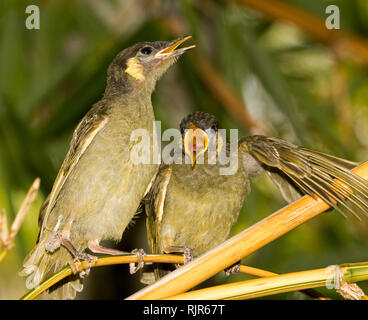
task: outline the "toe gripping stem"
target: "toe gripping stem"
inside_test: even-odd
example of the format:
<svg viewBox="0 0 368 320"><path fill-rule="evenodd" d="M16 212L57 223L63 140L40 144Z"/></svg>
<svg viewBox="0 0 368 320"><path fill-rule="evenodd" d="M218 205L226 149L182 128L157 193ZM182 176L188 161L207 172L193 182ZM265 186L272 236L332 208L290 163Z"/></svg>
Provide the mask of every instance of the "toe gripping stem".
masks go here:
<svg viewBox="0 0 368 320"><path fill-rule="evenodd" d="M138 255L137 256L137 260L138 259L137 265L134 263L130 263L129 266L129 270L130 274L132 274L136 273L139 269L143 268L144 264L144 261L143 256L145 256L146 255L143 249L135 249L130 253Z"/></svg>
<svg viewBox="0 0 368 320"><path fill-rule="evenodd" d="M73 256L74 260L68 263L71 268L73 273L75 274L79 273L80 277L83 278L87 277L89 275L91 267L98 261L97 257L86 253L82 253L77 250L68 238L58 233L54 233L56 234L51 235L47 242L46 246L46 250L51 253L58 249L61 245L65 247ZM87 261L88 267L85 269L79 259Z"/></svg>

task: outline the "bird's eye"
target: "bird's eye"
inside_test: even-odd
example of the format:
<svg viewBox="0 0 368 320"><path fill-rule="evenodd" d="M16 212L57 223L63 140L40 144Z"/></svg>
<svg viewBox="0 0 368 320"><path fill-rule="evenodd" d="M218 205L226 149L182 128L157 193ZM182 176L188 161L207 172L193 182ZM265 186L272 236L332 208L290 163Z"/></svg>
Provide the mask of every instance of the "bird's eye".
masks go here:
<svg viewBox="0 0 368 320"><path fill-rule="evenodd" d="M216 132L216 127L214 124L211 128L211 131Z"/></svg>
<svg viewBox="0 0 368 320"><path fill-rule="evenodd" d="M152 53L152 48L148 46L144 47L139 51L143 54L146 55L148 55Z"/></svg>

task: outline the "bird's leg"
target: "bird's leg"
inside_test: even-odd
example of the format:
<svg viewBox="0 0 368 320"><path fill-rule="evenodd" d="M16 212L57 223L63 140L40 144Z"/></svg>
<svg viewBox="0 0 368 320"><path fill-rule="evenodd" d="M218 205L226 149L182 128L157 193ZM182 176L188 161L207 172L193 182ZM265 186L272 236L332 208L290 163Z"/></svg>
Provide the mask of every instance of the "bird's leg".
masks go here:
<svg viewBox="0 0 368 320"><path fill-rule="evenodd" d="M87 277L89 275L91 267L92 267L92 260L95 264L96 263L98 259L97 257L86 253L77 251L71 242L68 238L62 237L61 240L61 244L74 256L74 260L73 262L69 262L69 264L72 269L74 273L78 272L78 267L77 269L74 263L80 259L87 261L88 265L88 268L79 272L80 277L83 278Z"/></svg>
<svg viewBox="0 0 368 320"><path fill-rule="evenodd" d="M47 239L45 247L46 251L52 253L58 249L61 245L65 247L73 256L75 260L81 259L87 261L88 265L88 269L79 271L81 279L89 275L92 265L92 261L97 262L97 257L90 255L86 253L82 253L77 251L71 242L68 237L65 236L61 233L55 232ZM78 273L78 269L75 265L75 261L69 263L74 273Z"/></svg>
<svg viewBox="0 0 368 320"><path fill-rule="evenodd" d="M100 245L98 240L88 241L88 247L92 252L97 253L112 255L118 255L131 254L128 252L103 247ZM136 249L131 252L132 254L136 254L139 262L136 268L135 263L130 263L129 266L130 274L133 274L143 267L144 263L143 259L143 255L145 255L145 253L143 249Z"/></svg>
<svg viewBox="0 0 368 320"><path fill-rule="evenodd" d="M239 261L235 263L224 270L226 275L229 276L230 274L234 274L239 273L240 269L240 261Z"/></svg>
<svg viewBox="0 0 368 320"><path fill-rule="evenodd" d="M93 240L88 242L88 247L92 252L97 253L105 254L110 255L122 255L131 254L128 252L126 252L114 249L107 248L100 245L98 240Z"/></svg>
<svg viewBox="0 0 368 320"><path fill-rule="evenodd" d="M167 254L174 253L182 253L184 257L184 264L186 264L192 261L193 260L193 256L192 249L187 247L179 246L167 246L169 247L164 248L163 252Z"/></svg>

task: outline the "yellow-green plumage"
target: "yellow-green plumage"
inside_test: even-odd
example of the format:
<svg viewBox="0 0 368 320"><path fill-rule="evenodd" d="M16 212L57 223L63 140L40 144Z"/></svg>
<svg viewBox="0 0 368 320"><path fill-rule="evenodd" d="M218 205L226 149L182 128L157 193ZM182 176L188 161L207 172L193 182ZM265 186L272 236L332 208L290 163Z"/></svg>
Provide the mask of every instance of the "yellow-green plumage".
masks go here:
<svg viewBox="0 0 368 320"><path fill-rule="evenodd" d="M179 39L173 42L149 42L139 43L119 53L108 69L106 90L102 100L95 104L79 124L74 132L69 151L58 174L51 192L40 211L40 233L38 243L25 260L21 274L28 277L26 281L28 288L34 287L60 269L73 258L68 250L54 239L66 238L79 253L89 246L89 242L98 243L103 240L119 240L135 214L144 195L157 172L158 165L151 162L151 164L134 163L131 158L131 151L138 142L130 137L135 129L143 130L151 135L149 149L153 155L153 131L154 116L151 101L151 94L157 80L174 62L178 56L188 48L173 51L183 40ZM77 275L52 288L51 292L52 298L65 299L74 298L77 291L82 290L82 283ZM136 67L132 69L129 65L129 61L134 61ZM175 48L167 55L167 48ZM165 49L165 55L159 54Z"/></svg>
<svg viewBox="0 0 368 320"><path fill-rule="evenodd" d="M239 167L236 173L225 178L219 175L220 165L197 165L192 169L190 164L173 164L164 200L162 217L156 214L157 234L151 236L157 253L169 246L191 247L194 255L199 255L224 241L228 236L231 228L237 219L245 198L250 191L249 180L243 167ZM160 174L166 170L161 167ZM151 210L149 204L146 209Z"/></svg>
<svg viewBox="0 0 368 320"><path fill-rule="evenodd" d="M193 250L194 257L202 254L226 240L233 225L236 221L244 201L250 190L250 179L264 171L268 173L287 201L291 202L306 194L321 198L340 211L336 204L341 204L349 211L356 215L361 213L368 215L368 182L352 173L350 169L354 167L355 163L293 145L280 139L261 136L250 136L239 140L237 146L238 154L231 157L238 156L238 169L234 175L220 175L220 163L210 164L205 160L204 164L197 164L193 167L189 164L162 165L145 202L149 245L153 253L163 253L167 247L187 247ZM181 128L188 129L190 123L203 130L219 127L216 119L207 113L195 112L184 119L181 124ZM163 266L155 265L155 278L159 278L166 273ZM153 279L147 274L143 275L142 282L149 283ZM227 149L231 150L227 142Z"/></svg>

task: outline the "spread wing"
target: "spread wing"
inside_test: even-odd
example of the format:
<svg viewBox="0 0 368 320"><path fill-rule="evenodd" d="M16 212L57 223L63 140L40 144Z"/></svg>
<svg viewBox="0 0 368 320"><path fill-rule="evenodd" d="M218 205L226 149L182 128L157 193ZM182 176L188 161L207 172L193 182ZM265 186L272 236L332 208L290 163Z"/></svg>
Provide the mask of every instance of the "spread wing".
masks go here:
<svg viewBox="0 0 368 320"><path fill-rule="evenodd" d="M147 196L145 200L145 209L147 216L147 232L150 249L152 253L159 253L158 245L159 237L159 232L161 225L164 209L164 205L167 189L171 176L172 168L167 165L161 165L159 171L150 191Z"/></svg>
<svg viewBox="0 0 368 320"><path fill-rule="evenodd" d="M101 110L96 110L100 106L96 104L86 115L78 125L73 134L69 150L57 176L51 192L40 209L39 218L39 226L41 227L44 222L47 221L48 216L55 205L59 194L63 186L80 159L99 131L105 126L109 119L106 113ZM41 230L41 236L42 234L42 228Z"/></svg>
<svg viewBox="0 0 368 320"><path fill-rule="evenodd" d="M342 213L341 209L337 207L337 204L341 204L350 212L359 218L358 213L362 213L368 216L368 182L350 171L356 164L352 162L294 145L280 139L257 135L244 138L239 141L240 146L250 153L258 162L262 163L278 186L283 189L284 194L293 194L298 187L303 193L308 194L314 197L318 196L330 205ZM291 181L297 188L289 185Z"/></svg>

